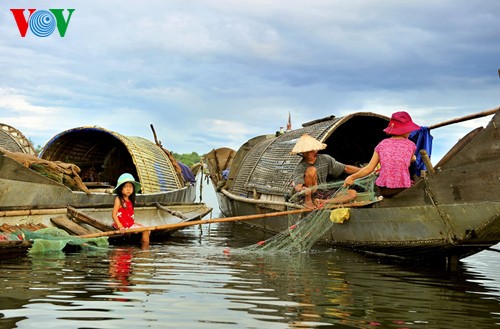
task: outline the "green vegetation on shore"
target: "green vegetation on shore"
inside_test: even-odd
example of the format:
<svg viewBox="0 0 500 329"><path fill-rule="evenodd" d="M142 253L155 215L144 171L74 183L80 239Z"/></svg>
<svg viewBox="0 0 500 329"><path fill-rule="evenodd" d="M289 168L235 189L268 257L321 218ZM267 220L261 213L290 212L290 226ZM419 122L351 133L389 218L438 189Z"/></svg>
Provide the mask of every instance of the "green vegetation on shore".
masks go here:
<svg viewBox="0 0 500 329"><path fill-rule="evenodd" d="M199 163L202 156L197 154L196 152L193 152L189 154L180 154L173 152L172 153L172 154L176 160L181 162L189 167L197 163Z"/></svg>

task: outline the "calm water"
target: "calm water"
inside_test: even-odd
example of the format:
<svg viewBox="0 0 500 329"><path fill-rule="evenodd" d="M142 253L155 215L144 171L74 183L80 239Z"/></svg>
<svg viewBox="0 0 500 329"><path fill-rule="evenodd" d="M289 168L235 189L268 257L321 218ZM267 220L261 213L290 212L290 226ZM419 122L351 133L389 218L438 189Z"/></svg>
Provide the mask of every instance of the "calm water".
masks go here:
<svg viewBox="0 0 500 329"><path fill-rule="evenodd" d="M411 267L340 250L317 250L309 254L287 255L253 255L223 252L229 246L232 250L263 240L264 235L248 230L243 224L228 223L216 225L187 228L164 243L151 245L147 251L136 248L112 248L103 251L79 253L60 253L0 261L0 328L329 328L500 328L500 254L489 250L465 260L461 270L453 273L430 268ZM214 200L209 196L204 201L210 204Z"/></svg>

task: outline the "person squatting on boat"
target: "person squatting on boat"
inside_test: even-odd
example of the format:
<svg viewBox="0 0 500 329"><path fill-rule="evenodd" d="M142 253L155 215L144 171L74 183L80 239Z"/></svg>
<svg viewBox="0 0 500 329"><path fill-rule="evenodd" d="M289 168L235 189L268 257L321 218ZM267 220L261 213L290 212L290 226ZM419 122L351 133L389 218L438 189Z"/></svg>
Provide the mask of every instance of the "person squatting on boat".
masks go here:
<svg viewBox="0 0 500 329"><path fill-rule="evenodd" d="M319 154L318 151L325 149L328 145L320 142L308 134L303 134L290 153L294 154L298 154L303 157L295 169L293 176L294 192L300 192L304 191L305 203L305 207L312 209L322 206L325 202L332 203L346 203L356 198L357 193L354 189L341 190L331 199L325 200L323 195L318 191L314 187L320 184L325 184L329 175L335 178L340 177L343 173L352 174L358 172L361 168L350 165L346 165L337 161L328 154Z"/></svg>
<svg viewBox="0 0 500 329"><path fill-rule="evenodd" d="M118 230L124 231L125 229L143 227L143 225L135 222L134 215L134 211L136 192L141 191L141 184L135 180L133 176L128 173L124 173L118 178L117 185L113 192L117 194L112 212L113 223L113 227ZM142 234L142 248L149 246L150 231L144 231Z"/></svg>
<svg viewBox="0 0 500 329"><path fill-rule="evenodd" d="M415 143L408 139L411 132L421 128L413 122L409 114L403 111L393 113L387 127L382 131L392 136L383 140L375 147L373 155L369 163L359 171L347 177L344 182L344 187L351 186L356 179L364 177L376 170L377 167L380 163L379 175L375 182L379 192L383 197L390 198L403 190L412 186L409 169L411 162L416 160L415 154L416 148Z"/></svg>

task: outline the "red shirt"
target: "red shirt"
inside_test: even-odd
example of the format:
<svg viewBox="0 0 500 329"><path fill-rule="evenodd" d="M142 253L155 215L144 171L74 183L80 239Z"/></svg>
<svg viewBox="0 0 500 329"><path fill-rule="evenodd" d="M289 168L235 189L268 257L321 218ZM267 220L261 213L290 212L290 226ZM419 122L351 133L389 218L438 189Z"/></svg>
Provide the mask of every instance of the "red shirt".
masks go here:
<svg viewBox="0 0 500 329"><path fill-rule="evenodd" d="M130 228L134 223L135 222L134 217L134 209L131 201L129 199L128 201L124 201L125 203L125 207L123 207L123 203L119 208L117 213L117 217L120 222L124 228ZM116 223L113 223L113 225L116 229Z"/></svg>

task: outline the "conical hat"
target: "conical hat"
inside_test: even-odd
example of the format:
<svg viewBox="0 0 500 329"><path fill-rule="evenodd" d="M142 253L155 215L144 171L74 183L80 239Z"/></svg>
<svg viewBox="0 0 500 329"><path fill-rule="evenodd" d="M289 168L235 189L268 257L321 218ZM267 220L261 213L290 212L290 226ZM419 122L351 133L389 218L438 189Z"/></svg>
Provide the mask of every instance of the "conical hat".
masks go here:
<svg viewBox="0 0 500 329"><path fill-rule="evenodd" d="M302 152L316 151L325 149L328 146L324 143L322 143L317 140L311 136L307 134L303 134L292 149L291 154L304 153Z"/></svg>

